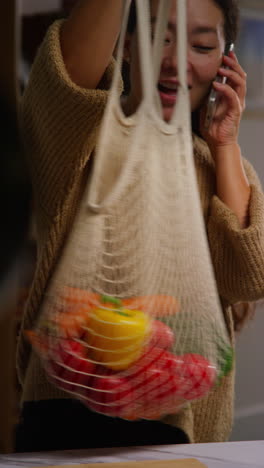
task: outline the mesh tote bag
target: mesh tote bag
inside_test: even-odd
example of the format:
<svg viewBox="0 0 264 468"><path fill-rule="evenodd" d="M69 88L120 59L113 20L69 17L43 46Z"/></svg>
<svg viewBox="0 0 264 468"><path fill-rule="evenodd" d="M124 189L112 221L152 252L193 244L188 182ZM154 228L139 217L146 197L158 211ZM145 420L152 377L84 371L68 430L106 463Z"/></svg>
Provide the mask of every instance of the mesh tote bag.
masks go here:
<svg viewBox="0 0 264 468"><path fill-rule="evenodd" d="M177 51L179 85L177 92L177 101L171 121L167 123L162 118L156 83L159 74L164 38L171 2L162 0L159 8L154 43L152 44L150 30L150 12L148 0L137 0L137 28L142 90L142 101L133 116L125 116L121 108L118 87L130 1L124 2L124 13L115 73L95 155L94 165L70 235L46 295L37 327L27 335L41 359L50 381L76 397L91 409L106 415L132 420L141 419L157 419L180 410L185 403L205 396L228 373L232 364L232 355L217 292L200 203L193 158L190 111L186 71L186 6L184 0L177 1Z"/></svg>

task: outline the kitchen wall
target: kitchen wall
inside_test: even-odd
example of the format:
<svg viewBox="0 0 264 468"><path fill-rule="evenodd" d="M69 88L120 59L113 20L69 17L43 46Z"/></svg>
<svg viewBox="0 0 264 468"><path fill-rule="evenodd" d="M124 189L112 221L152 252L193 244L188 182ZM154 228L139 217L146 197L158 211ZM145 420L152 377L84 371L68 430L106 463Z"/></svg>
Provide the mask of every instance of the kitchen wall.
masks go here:
<svg viewBox="0 0 264 468"><path fill-rule="evenodd" d="M254 320L250 322L237 338L237 363L236 386L235 421L234 429L231 440L255 440L264 439L264 367L263 363L264 347L264 305L259 304ZM242 122L240 134L240 141L243 153L253 164L264 186L264 116L261 118L245 117Z"/></svg>

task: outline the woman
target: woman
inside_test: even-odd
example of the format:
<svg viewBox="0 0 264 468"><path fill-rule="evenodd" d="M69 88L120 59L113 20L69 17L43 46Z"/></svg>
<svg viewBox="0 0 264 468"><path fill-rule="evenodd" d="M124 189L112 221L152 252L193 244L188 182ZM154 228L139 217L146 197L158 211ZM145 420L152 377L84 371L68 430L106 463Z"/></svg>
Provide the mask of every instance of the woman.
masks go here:
<svg viewBox="0 0 264 468"><path fill-rule="evenodd" d="M38 250L38 263L24 319L22 330L32 328L36 322L45 291L69 231L86 182L89 169L89 159L94 149L107 99L113 68L112 56L120 27L123 0L82 0L66 22L57 22L50 29L34 64L29 84L22 101L22 129L35 189L35 198ZM240 301L256 300L264 295L263 273L264 269L264 199L257 176L248 162L242 160L237 138L246 92L246 76L233 53L223 58L225 43L235 40L238 20L238 8L235 0L188 0L188 82L194 122L194 141L195 163L203 211L224 315L232 344L234 328L231 305ZM22 422L17 431L17 450L35 450L194 442L212 442L228 440L232 423L234 373L230 374L208 397L187 406L178 414L153 422L130 422L112 419L91 412L48 383L37 356L32 351L21 334L18 350L18 369L23 389L23 401ZM176 8L173 4L170 14L158 86L165 121L170 120L173 106L177 101L177 64L175 58L176 24ZM126 56L130 69L130 93L121 101L126 114L133 113L140 101L141 95L137 55L135 12L132 8L126 44ZM221 97L217 112L209 131L204 130L203 122L207 99L212 84ZM158 1L151 0L151 13L153 25L157 14ZM217 73L228 78L227 84L221 85L213 82ZM223 70L221 61L231 69Z"/></svg>

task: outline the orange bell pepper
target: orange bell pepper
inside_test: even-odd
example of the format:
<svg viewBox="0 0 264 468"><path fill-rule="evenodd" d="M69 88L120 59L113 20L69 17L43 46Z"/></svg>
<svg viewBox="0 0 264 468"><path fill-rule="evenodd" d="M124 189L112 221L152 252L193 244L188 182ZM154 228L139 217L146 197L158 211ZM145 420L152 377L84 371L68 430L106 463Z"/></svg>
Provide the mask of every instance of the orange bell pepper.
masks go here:
<svg viewBox="0 0 264 468"><path fill-rule="evenodd" d="M122 300L123 306L130 309L138 309L157 317L161 317L174 315L179 312L180 307L179 303L176 298L166 295L151 295L147 296L140 296Z"/></svg>

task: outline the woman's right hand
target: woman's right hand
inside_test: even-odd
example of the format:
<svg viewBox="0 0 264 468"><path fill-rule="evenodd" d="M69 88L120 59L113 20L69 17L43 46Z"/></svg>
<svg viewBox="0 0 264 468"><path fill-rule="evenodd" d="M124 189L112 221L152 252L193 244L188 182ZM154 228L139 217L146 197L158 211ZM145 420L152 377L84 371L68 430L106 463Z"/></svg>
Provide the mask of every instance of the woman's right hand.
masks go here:
<svg viewBox="0 0 264 468"><path fill-rule="evenodd" d="M61 48L66 68L73 82L79 86L89 89L93 89L97 87L111 59L119 33L121 24L123 8L123 0L79 0L68 18L63 25L61 31Z"/></svg>

